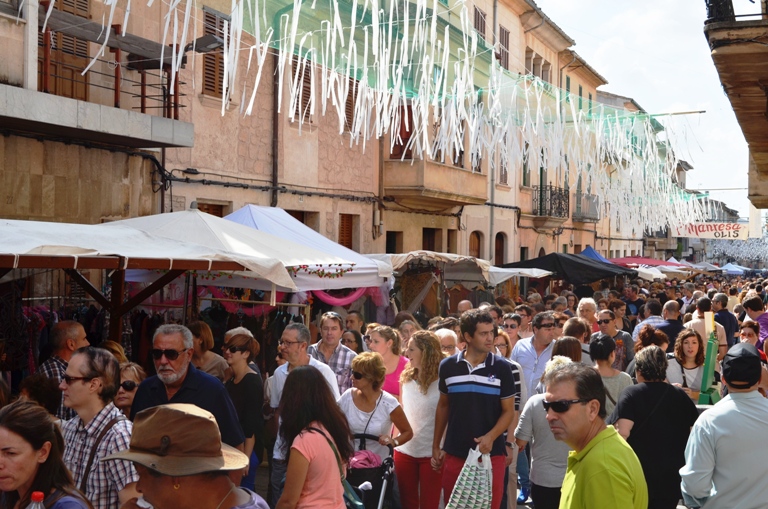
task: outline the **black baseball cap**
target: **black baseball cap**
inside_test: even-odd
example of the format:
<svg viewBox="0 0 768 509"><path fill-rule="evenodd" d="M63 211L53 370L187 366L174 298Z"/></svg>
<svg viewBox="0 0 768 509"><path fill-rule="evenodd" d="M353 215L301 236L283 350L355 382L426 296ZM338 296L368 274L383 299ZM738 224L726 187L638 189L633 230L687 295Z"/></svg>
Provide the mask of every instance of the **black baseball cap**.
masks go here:
<svg viewBox="0 0 768 509"><path fill-rule="evenodd" d="M759 353L757 349L754 345L747 343L738 343L729 349L722 362L722 375L729 385L736 389L744 389L752 387L760 381L761 375L761 361Z"/></svg>

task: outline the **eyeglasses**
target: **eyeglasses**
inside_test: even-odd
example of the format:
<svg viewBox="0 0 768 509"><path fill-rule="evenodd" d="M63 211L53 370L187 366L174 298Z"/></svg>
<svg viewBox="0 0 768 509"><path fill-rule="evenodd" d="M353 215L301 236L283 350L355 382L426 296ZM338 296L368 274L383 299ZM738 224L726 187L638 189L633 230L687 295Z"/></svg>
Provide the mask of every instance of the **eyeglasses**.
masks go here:
<svg viewBox="0 0 768 509"><path fill-rule="evenodd" d="M361 373L353 370L352 375L356 380L359 380L363 378L365 376Z"/></svg>
<svg viewBox="0 0 768 509"><path fill-rule="evenodd" d="M507 348L507 345L503 343L495 345L494 346L495 348L502 349L502 348L505 349Z"/></svg>
<svg viewBox="0 0 768 509"><path fill-rule="evenodd" d="M555 324L552 322L548 322L550 323L542 323L537 327L539 328L543 328L547 329L549 328L553 328Z"/></svg>
<svg viewBox="0 0 768 509"><path fill-rule="evenodd" d="M239 351L243 352L246 351L246 347L242 347L234 346L235 345L229 346L226 345L223 347L224 351L229 351L229 353L233 354Z"/></svg>
<svg viewBox="0 0 768 509"><path fill-rule="evenodd" d="M591 400L587 399L575 399L573 400L564 400L554 401L550 402L545 400L542 401L545 412L551 408L555 413L565 413L569 411L570 407L574 404L581 403L585 403Z"/></svg>
<svg viewBox="0 0 768 509"><path fill-rule="evenodd" d="M450 352L455 350L457 346L453 345L447 345L445 346L441 346L441 350L445 352Z"/></svg>
<svg viewBox="0 0 768 509"><path fill-rule="evenodd" d="M128 392L132 392L133 391L138 387L138 383L134 381L130 380L126 380L120 384L120 387L124 390Z"/></svg>
<svg viewBox="0 0 768 509"><path fill-rule="evenodd" d="M156 360L160 360L164 355L168 360L172 361L177 359L181 353L185 352L187 350L181 350L179 351L171 349L152 349L151 351L152 357Z"/></svg>
<svg viewBox="0 0 768 509"><path fill-rule="evenodd" d="M300 343L300 341L292 341L278 340L278 345L290 345Z"/></svg>
<svg viewBox="0 0 768 509"><path fill-rule="evenodd" d="M74 381L89 381L93 379L93 377L73 377L66 374L62 376L62 381L66 383L67 385L71 385Z"/></svg>
<svg viewBox="0 0 768 509"><path fill-rule="evenodd" d="M602 320L597 320L597 323L600 324L608 324L613 320L611 319L604 319Z"/></svg>
<svg viewBox="0 0 768 509"><path fill-rule="evenodd" d="M518 325L513 323L514 324L504 324L503 323L502 328L507 329L513 329L513 330L518 328Z"/></svg>

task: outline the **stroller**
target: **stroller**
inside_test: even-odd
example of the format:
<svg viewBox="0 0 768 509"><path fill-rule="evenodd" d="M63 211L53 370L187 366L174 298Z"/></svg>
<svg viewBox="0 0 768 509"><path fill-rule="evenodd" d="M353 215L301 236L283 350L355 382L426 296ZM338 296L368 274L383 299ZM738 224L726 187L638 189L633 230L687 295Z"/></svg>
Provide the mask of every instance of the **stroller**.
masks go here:
<svg viewBox="0 0 768 509"><path fill-rule="evenodd" d="M392 489L394 473L393 446L388 444L389 456L385 458L380 466L368 468L349 468L346 475L346 479L358 494L366 509L383 509L391 506L392 498ZM360 450L366 450L366 440L372 440L378 442L379 437L371 434L354 434L354 440L360 440ZM358 487L365 482L371 482L372 488L367 490L362 490Z"/></svg>

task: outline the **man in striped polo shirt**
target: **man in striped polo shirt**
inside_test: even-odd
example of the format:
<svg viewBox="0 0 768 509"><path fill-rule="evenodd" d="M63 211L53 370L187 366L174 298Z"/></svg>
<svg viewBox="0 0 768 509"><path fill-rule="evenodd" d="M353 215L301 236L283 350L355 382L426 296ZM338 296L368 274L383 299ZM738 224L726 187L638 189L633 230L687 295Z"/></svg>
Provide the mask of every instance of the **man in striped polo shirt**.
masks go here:
<svg viewBox="0 0 768 509"><path fill-rule="evenodd" d="M503 435L514 418L516 389L512 365L492 352L496 326L490 313L482 310L469 310L461 316L461 333L468 346L465 350L442 361L439 370L439 384L440 396L436 412L433 445L432 467L437 470L443 467L442 483L446 505L470 449L477 447L482 454L490 453L493 472L493 496L492 509L499 509L503 493L505 462L507 452ZM445 439L441 449L443 435Z"/></svg>

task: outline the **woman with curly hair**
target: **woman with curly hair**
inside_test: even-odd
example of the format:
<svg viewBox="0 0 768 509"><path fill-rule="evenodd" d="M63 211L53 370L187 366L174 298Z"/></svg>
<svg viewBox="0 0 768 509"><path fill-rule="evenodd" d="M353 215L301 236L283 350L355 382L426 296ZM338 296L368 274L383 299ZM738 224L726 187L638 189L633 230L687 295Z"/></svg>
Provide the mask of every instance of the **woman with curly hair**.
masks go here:
<svg viewBox="0 0 768 509"><path fill-rule="evenodd" d="M395 470L400 489L401 507L417 509L436 509L439 504L441 485L441 473L433 470L430 463L432 455L432 438L434 433L435 413L439 398L438 381L438 369L443 357L439 340L435 333L421 330L414 333L411 337L407 351L410 361L400 376L400 391L402 406L408 422L412 423L413 437L408 443L396 448L394 455Z"/></svg>
<svg viewBox="0 0 768 509"><path fill-rule="evenodd" d="M4 509L15 509L27 507L30 503L32 493L36 491L43 492L45 499L45 507L52 509L93 509L92 506L74 486L72 478L62 459L64 441L60 430L47 410L32 401L22 398L0 409L0 442L2 473L0 477L0 507Z"/></svg>
<svg viewBox="0 0 768 509"><path fill-rule="evenodd" d="M674 358L670 359L666 374L669 383L683 389L692 400L698 401L703 374L703 366L705 358L704 344L698 333L692 329L684 329L677 337L674 348Z"/></svg>

